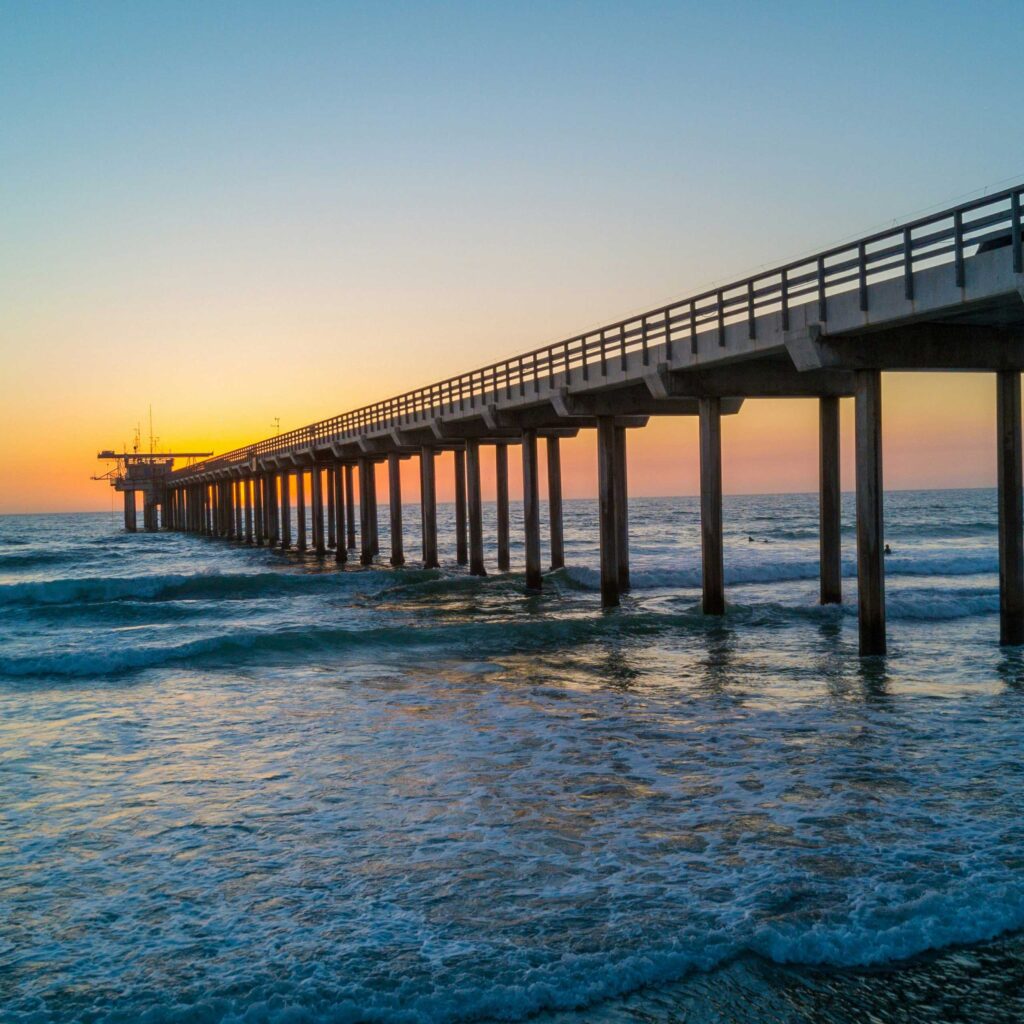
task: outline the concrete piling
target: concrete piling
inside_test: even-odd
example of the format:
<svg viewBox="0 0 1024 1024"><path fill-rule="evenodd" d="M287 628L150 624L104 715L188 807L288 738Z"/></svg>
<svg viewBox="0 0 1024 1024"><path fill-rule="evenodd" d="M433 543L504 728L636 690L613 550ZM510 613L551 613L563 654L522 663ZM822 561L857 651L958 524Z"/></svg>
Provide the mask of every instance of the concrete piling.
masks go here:
<svg viewBox="0 0 1024 1024"><path fill-rule="evenodd" d="M819 539L820 561L820 603L824 605L842 603L840 453L839 397L830 396L819 399Z"/></svg>
<svg viewBox="0 0 1024 1024"><path fill-rule="evenodd" d="M701 518L703 612L709 615L722 615L725 609L724 587L721 450L721 399L717 397L699 399L700 465L700 496Z"/></svg>
<svg viewBox="0 0 1024 1024"><path fill-rule="evenodd" d="M1000 604L1000 643L1004 645L1019 645L1024 643L1024 514L1022 464L1021 384L1018 371L999 371L997 375L997 458Z"/></svg>
<svg viewBox="0 0 1024 1024"><path fill-rule="evenodd" d="M390 520L390 535L391 549L390 564L395 567L405 565L403 532L401 480L400 469L400 457L396 452L388 455L388 477Z"/></svg>
<svg viewBox="0 0 1024 1024"><path fill-rule="evenodd" d="M856 430L855 435L856 484L859 645L861 656L886 654L885 602L881 398L881 371L870 370L856 370L855 409Z"/></svg>
<svg viewBox="0 0 1024 1024"><path fill-rule="evenodd" d="M526 584L527 590L540 590L542 583L540 529L540 498L538 474L537 429L528 428L522 431L523 492L523 509L525 540Z"/></svg>

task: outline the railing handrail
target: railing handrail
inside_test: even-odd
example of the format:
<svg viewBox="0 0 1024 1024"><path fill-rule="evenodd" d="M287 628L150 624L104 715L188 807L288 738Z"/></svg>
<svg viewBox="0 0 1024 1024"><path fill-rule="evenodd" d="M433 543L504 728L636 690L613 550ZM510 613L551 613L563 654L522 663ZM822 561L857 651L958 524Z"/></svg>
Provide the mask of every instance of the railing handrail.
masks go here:
<svg viewBox="0 0 1024 1024"><path fill-rule="evenodd" d="M264 454L304 447L319 441L340 441L385 422L420 422L442 405L472 406L482 396L538 391L543 379L580 367L585 380L595 363L605 370L610 359L619 357L624 368L628 352L641 350L645 364L651 343L665 343L670 356L674 343L688 341L695 353L698 332L714 327L723 345L726 326L745 319L754 338L756 316L772 308L780 309L787 328L792 299L819 304L819 320L826 321L828 296L858 288L862 310L867 308L867 287L871 276L903 274L907 297L912 299L914 262L933 259L952 264L962 285L964 247L1004 234L1008 220L1014 270L1022 273L1021 199L1024 183L870 233L870 234L773 267L729 284L721 285L490 364L230 451L176 471L172 476L179 479L247 461ZM1009 202L1008 208L965 222L970 212ZM953 223L916 238L914 232L946 221ZM882 250L868 251L881 242L899 239ZM983 229L999 229L979 236Z"/></svg>

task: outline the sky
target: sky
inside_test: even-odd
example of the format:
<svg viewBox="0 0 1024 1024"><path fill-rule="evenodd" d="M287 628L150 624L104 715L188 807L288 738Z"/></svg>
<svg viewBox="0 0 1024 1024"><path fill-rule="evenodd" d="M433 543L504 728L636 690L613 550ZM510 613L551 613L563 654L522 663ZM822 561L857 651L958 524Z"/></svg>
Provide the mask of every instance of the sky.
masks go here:
<svg viewBox="0 0 1024 1024"><path fill-rule="evenodd" d="M220 451L330 416L787 260L989 188L1024 180L1024 133L1018 130L1024 5L1009 3L399 3L26 3L0 0L0 512L108 509L111 488L92 481L98 449L123 445L152 408L159 447ZM887 375L883 384L886 487L985 486L995 482L994 381L986 375ZM816 488L816 411L813 401L752 401L723 425L724 487L731 494ZM635 495L689 494L697 489L696 425L674 417L630 434L630 488ZM563 445L567 496L593 495L597 476L593 437ZM852 487L852 403L843 401L844 487ZM441 473L439 498L451 496L450 473Z"/></svg>

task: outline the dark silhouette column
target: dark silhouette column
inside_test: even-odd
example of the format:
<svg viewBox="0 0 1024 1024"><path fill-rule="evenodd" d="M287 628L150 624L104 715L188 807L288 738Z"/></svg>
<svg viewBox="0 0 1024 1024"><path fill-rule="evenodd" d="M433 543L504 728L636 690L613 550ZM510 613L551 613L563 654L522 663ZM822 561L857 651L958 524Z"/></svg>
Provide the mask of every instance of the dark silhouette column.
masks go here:
<svg viewBox="0 0 1024 1024"><path fill-rule="evenodd" d="M724 613L724 578L722 512L721 435L721 400L717 397L699 399L701 511L703 610L705 614L720 615Z"/></svg>
<svg viewBox="0 0 1024 1024"><path fill-rule="evenodd" d="M1000 371L997 375L997 429L1000 610L1000 644L1017 645L1024 643L1024 532L1024 507L1022 503L1022 439L1020 374L1016 371Z"/></svg>
<svg viewBox="0 0 1024 1024"><path fill-rule="evenodd" d="M540 506L537 448L537 429L527 429L522 432L523 496L526 565L526 587L531 590L539 590L542 584L541 565L540 522L539 514Z"/></svg>
<svg viewBox="0 0 1024 1024"><path fill-rule="evenodd" d="M370 477L373 471L372 463L367 458L360 458L358 463L359 475L360 540L360 561L363 566L370 565L373 560L373 533L371 524L372 488Z"/></svg>
<svg viewBox="0 0 1024 1024"><path fill-rule="evenodd" d="M245 539L246 543L251 545L254 539L253 528L253 500L254 480L250 475L243 482L245 501Z"/></svg>
<svg viewBox="0 0 1024 1024"><path fill-rule="evenodd" d="M137 518L135 492L132 490L126 490L123 492L124 506L124 527L126 531L133 532L137 532Z"/></svg>
<svg viewBox="0 0 1024 1024"><path fill-rule="evenodd" d="M618 426L615 429L615 499L617 570L620 593L630 591L630 565L628 509L627 436L626 428Z"/></svg>
<svg viewBox="0 0 1024 1024"><path fill-rule="evenodd" d="M388 455L388 477L389 493L391 553L390 564L395 567L404 565L405 560L404 553L400 464L400 457L396 452Z"/></svg>
<svg viewBox="0 0 1024 1024"><path fill-rule="evenodd" d="M883 481L882 464L881 375L880 370L857 370L855 376L857 548L859 638L861 656L886 654L884 573Z"/></svg>
<svg viewBox="0 0 1024 1024"><path fill-rule="evenodd" d="M840 422L838 397L824 397L819 400L819 530L820 564L820 603L825 604L836 604L842 601L841 567L841 502L840 479Z"/></svg>
<svg viewBox="0 0 1024 1024"><path fill-rule="evenodd" d="M346 500L347 526L346 544L349 550L356 550L356 529L354 483L354 473L352 464L344 465Z"/></svg>
<svg viewBox="0 0 1024 1024"><path fill-rule="evenodd" d="M325 470L327 501L327 548L334 548L336 544L336 534L335 485L334 481L336 469L332 466L327 466Z"/></svg>
<svg viewBox="0 0 1024 1024"><path fill-rule="evenodd" d="M305 471L301 469L296 473L296 515L297 519L296 544L296 549L301 552L305 552L307 547L306 504Z"/></svg>
<svg viewBox="0 0 1024 1024"><path fill-rule="evenodd" d="M268 544L274 545L280 542L280 506L277 483L280 473L268 473L264 475L265 490L264 505L266 521L266 535Z"/></svg>
<svg viewBox="0 0 1024 1024"><path fill-rule="evenodd" d="M370 458L367 468L367 485L368 517L371 553L376 557L380 554L378 510L376 479L376 462Z"/></svg>
<svg viewBox="0 0 1024 1024"><path fill-rule="evenodd" d="M600 550L600 578L602 607L609 608L617 606L620 602L617 546L618 542L618 518L616 512L616 429L613 416L600 416L597 421L598 463L599 542Z"/></svg>
<svg viewBox="0 0 1024 1024"><path fill-rule="evenodd" d="M291 519L291 474L286 471L280 474L280 502L281 524L281 550L286 550L291 547L292 542Z"/></svg>
<svg viewBox="0 0 1024 1024"><path fill-rule="evenodd" d="M466 461L464 452L456 449L453 453L456 539L456 560L458 565L464 565L468 563L467 530Z"/></svg>
<svg viewBox="0 0 1024 1024"><path fill-rule="evenodd" d="M551 570L563 568L565 564L564 545L562 485L561 480L560 442L558 437L547 437L546 442L550 532Z"/></svg>
<svg viewBox="0 0 1024 1024"><path fill-rule="evenodd" d="M439 566L437 546L435 458L434 449L423 446L420 453L422 542L423 560L424 567L433 568Z"/></svg>
<svg viewBox="0 0 1024 1024"><path fill-rule="evenodd" d="M480 460L480 445L478 440L472 439L466 441L466 469L468 500L469 556L470 573L474 575L485 576L486 572L484 561Z"/></svg>
<svg viewBox="0 0 1024 1024"><path fill-rule="evenodd" d="M335 531L336 542L335 553L335 561L341 565L347 561L346 526L346 511L344 487L344 474L342 465L335 465L332 477L332 491L334 495Z"/></svg>
<svg viewBox="0 0 1024 1024"><path fill-rule="evenodd" d="M318 557L324 557L326 550L324 531L324 510L322 470L320 466L314 464L310 470L311 488L312 522L312 537L314 551Z"/></svg>
<svg viewBox="0 0 1024 1024"><path fill-rule="evenodd" d="M510 568L509 517L508 466L508 445L498 443L495 447L496 473L496 518L497 540L497 564L500 572L508 572Z"/></svg>

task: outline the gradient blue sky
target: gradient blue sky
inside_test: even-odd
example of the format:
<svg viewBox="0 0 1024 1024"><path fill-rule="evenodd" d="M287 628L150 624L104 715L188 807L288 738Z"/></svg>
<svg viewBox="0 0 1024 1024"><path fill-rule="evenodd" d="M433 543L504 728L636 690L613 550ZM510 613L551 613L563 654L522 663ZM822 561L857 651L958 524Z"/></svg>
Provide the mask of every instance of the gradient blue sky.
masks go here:
<svg viewBox="0 0 1024 1024"><path fill-rule="evenodd" d="M121 442L152 401L165 443L226 446L266 435L274 415L288 428L567 334L1005 181L1024 178L1024 133L1020 129L1024 4L1018 3L772 4L547 3L535 4L0 3L0 510L104 506L108 496L86 481L96 448ZM948 459L947 483L976 482L970 453ZM984 400L986 386L975 382L954 396L961 404ZM964 414L987 423L988 410L971 405ZM757 474L732 489L762 489Z"/></svg>

